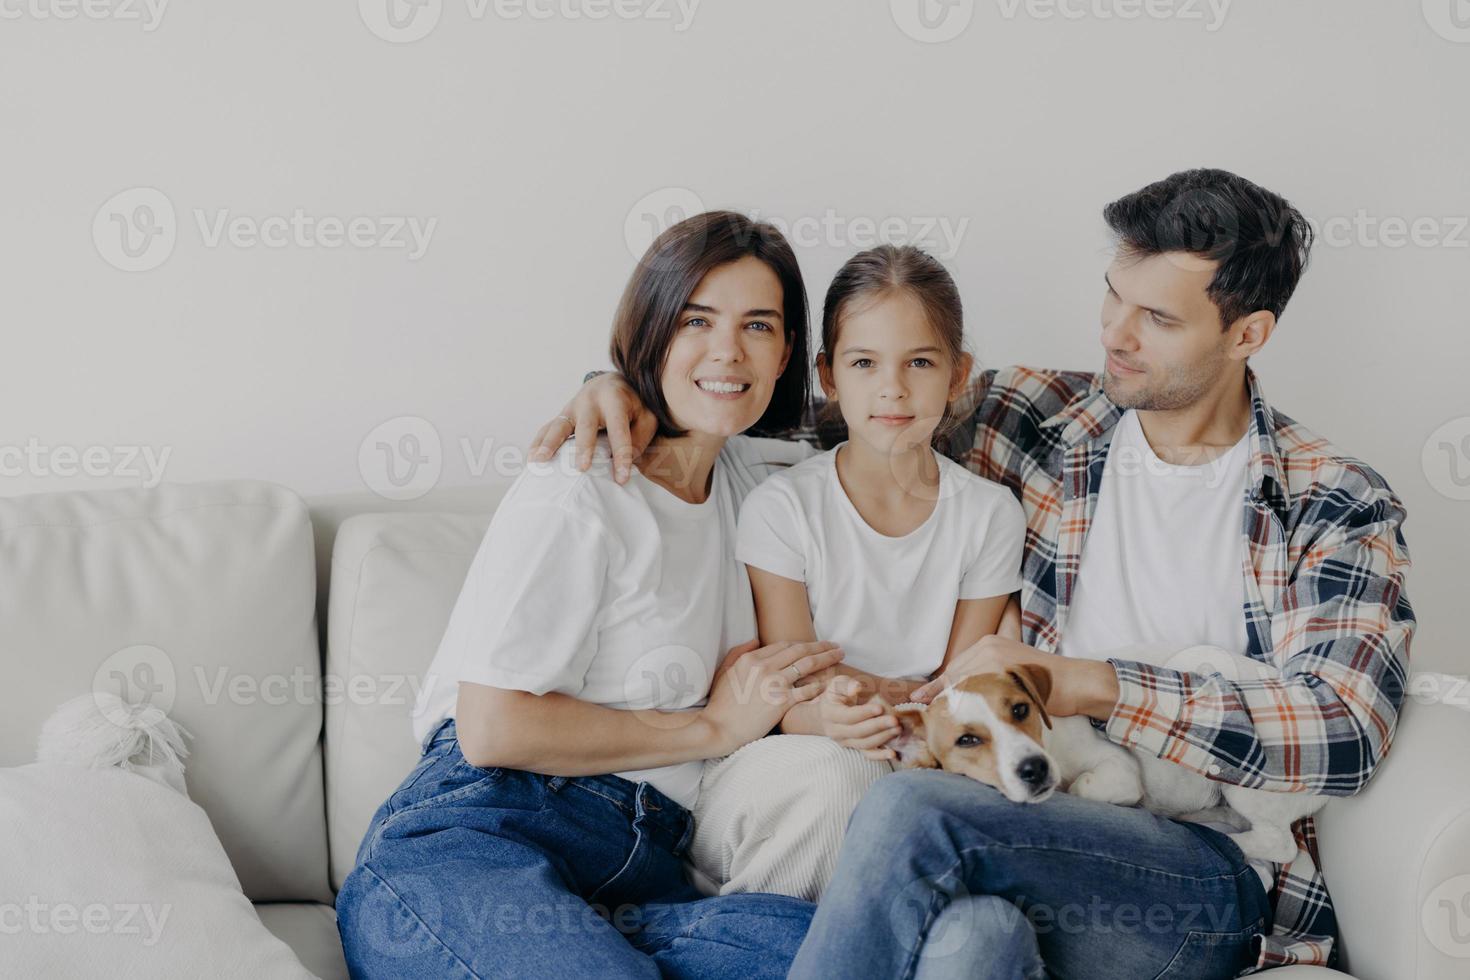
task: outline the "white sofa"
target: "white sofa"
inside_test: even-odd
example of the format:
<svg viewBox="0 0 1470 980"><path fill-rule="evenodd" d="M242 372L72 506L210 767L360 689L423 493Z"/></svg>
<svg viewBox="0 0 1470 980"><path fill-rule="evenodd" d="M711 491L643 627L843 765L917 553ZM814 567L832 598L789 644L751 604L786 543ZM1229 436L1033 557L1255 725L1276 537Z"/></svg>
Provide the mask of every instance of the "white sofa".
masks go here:
<svg viewBox="0 0 1470 980"><path fill-rule="evenodd" d="M208 814L264 924L292 947L309 970L329 980L346 976L331 904L373 811L412 766L417 750L407 718L419 682L503 485L444 492L404 506L368 494L304 501L285 487L241 481L0 498L0 643L9 682L0 691L0 766L30 762L39 725L58 703L90 689L128 682L170 702L171 715L194 734L187 778L191 796ZM1446 980L1470 977L1470 784L1462 756L1470 747L1470 711L1409 701L1390 758L1365 793L1329 803L1320 819L1322 856L1344 935L1344 967L1360 980ZM1270 974L1285 980L1341 975L1293 966ZM314 693L318 678L328 677L324 698Z"/></svg>

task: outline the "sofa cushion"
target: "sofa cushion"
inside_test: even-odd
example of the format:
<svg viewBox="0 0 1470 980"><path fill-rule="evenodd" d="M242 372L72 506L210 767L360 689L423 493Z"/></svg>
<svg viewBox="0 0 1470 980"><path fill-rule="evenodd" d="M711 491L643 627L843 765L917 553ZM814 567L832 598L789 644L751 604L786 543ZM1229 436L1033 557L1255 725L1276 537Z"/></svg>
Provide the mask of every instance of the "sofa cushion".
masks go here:
<svg viewBox="0 0 1470 980"><path fill-rule="evenodd" d="M274 936L287 944L306 968L320 980L350 980L337 926L334 907L319 903L269 903L256 905L255 910L261 922Z"/></svg>
<svg viewBox="0 0 1470 980"><path fill-rule="evenodd" d="M320 736L323 713L315 689L321 662L313 621L314 573L312 533L304 503L289 490L253 480L0 498L0 649L7 658L8 682L0 691L0 766L31 762L41 722L63 701L95 689L157 704L192 734L186 779L190 796L207 812L248 897L257 900L329 901Z"/></svg>
<svg viewBox="0 0 1470 980"><path fill-rule="evenodd" d="M420 749L413 736L410 716L423 675L432 659L491 515L397 513L357 515L341 523L333 547L329 614L327 674L337 693L326 698L327 783L332 885L338 889L355 862L356 851L374 812L416 763ZM486 498L487 512L498 498L498 494Z"/></svg>
<svg viewBox="0 0 1470 980"><path fill-rule="evenodd" d="M4 867L3 887L10 910L0 943L0 959L5 977L208 977L223 980L310 980L310 975L289 947L265 928L244 894L205 813L181 793L148 777L116 768L86 768L57 764L33 764L0 770L0 867Z"/></svg>

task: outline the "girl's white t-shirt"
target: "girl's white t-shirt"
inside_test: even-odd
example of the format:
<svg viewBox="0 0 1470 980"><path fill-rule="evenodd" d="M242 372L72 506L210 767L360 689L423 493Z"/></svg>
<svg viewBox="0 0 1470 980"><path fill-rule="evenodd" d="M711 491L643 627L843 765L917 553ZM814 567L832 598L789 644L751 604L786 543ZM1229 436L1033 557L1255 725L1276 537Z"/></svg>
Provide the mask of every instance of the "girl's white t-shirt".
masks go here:
<svg viewBox="0 0 1470 980"><path fill-rule="evenodd" d="M1007 488L982 478L936 452L940 478L936 508L920 527L901 537L886 536L873 529L857 511L840 482L835 464L838 447L772 477L749 495L741 511L736 555L747 564L805 584L817 638L841 644L845 664L884 677L923 678L940 667L947 647L958 601L1010 594L1019 588L1026 522L1021 505Z"/></svg>
<svg viewBox="0 0 1470 980"><path fill-rule="evenodd" d="M813 455L804 444L746 437L728 439L714 466L708 499L691 505L636 471L624 487L613 481L605 438L588 473L577 472L570 443L551 462L529 465L499 504L473 561L414 710L414 732L420 742L444 719L455 716L459 681L540 694L556 692L615 709L691 710L705 705L715 669L729 649L758 636L746 568L733 556L738 514L743 498L765 477ZM616 774L633 781L645 781L687 808L697 800L702 760Z"/></svg>

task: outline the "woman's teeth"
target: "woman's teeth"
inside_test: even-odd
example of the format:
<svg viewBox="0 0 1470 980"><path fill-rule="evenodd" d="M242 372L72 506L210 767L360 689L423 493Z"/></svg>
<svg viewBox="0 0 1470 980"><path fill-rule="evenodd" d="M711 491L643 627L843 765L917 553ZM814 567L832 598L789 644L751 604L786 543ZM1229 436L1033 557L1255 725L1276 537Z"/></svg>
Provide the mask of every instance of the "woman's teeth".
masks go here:
<svg viewBox="0 0 1470 980"><path fill-rule="evenodd" d="M697 385L703 390L715 393L729 394L742 392L748 389L751 385L726 382L698 381Z"/></svg>

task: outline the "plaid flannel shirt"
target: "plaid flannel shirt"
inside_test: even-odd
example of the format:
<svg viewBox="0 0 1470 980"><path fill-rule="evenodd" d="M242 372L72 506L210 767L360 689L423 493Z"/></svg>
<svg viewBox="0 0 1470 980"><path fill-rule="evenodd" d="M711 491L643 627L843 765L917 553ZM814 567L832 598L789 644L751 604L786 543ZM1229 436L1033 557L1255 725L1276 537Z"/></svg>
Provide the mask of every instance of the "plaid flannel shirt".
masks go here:
<svg viewBox="0 0 1470 980"><path fill-rule="evenodd" d="M1403 586L1411 562L1401 530L1405 509L1380 475L1267 405L1253 372L1247 372L1252 406L1247 488L1241 505L1248 557L1243 563L1248 655L1276 667L1280 679L1235 681L1218 674L1189 674L1126 659L1113 659L1121 694L1102 730L1113 742L1150 752L1218 780L1262 789L1346 796L1359 792L1389 749L1406 691L1409 643L1416 623ZM1124 413L1106 397L1095 374L1014 367L979 374L955 407L963 423L949 438L946 452L981 476L1009 487L1023 504L1028 524L1021 599L1024 641L1054 653L1062 635L1115 424ZM1337 924L1321 871L1313 821L1308 818L1293 825L1298 855L1278 870L1272 893L1274 924L1262 943L1256 969L1293 963L1333 965ZM814 418L795 436L830 448L846 435L839 419Z"/></svg>

